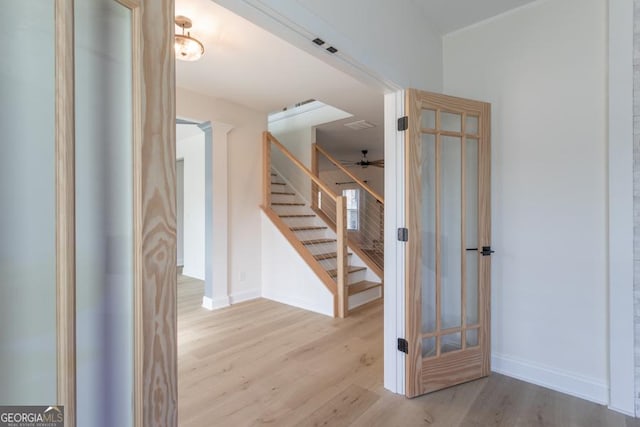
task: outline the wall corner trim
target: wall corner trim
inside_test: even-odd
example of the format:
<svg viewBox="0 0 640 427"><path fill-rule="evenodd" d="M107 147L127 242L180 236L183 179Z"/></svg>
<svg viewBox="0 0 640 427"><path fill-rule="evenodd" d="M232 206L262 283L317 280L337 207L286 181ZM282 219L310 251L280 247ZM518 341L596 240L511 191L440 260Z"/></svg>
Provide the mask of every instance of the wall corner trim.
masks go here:
<svg viewBox="0 0 640 427"><path fill-rule="evenodd" d="M228 297L218 298L214 299L204 296L202 302L202 307L208 310L212 311L217 309L226 307L230 306L230 301Z"/></svg>

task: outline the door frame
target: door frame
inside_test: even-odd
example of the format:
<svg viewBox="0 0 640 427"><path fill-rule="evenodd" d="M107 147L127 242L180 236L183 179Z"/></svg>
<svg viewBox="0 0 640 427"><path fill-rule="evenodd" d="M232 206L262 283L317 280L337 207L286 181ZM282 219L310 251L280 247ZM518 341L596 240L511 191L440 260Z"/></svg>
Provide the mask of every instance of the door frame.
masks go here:
<svg viewBox="0 0 640 427"><path fill-rule="evenodd" d="M609 377L609 408L631 416L640 416L640 397L635 396L635 389L640 386L640 374L634 362L634 254L634 225L633 132L634 78L633 74L634 0L609 1L608 28L609 35L608 82L609 89L608 110L609 114L608 147L608 237L609 241L608 254L608 287ZM636 343L635 358L640 360L640 351Z"/></svg>

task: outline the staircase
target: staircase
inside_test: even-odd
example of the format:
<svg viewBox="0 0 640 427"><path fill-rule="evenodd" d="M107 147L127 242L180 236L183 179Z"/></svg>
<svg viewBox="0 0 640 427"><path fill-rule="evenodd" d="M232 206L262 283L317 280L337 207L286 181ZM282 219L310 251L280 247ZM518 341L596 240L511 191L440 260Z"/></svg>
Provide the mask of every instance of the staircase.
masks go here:
<svg viewBox="0 0 640 427"><path fill-rule="evenodd" d="M346 228L346 213L345 198L334 193L300 162L269 133L265 133L264 138L265 157L264 162L265 174L264 199L262 209L272 222L280 231L334 296L334 317L345 317L354 310L380 300L383 294L382 270L357 243L349 241Z"/></svg>

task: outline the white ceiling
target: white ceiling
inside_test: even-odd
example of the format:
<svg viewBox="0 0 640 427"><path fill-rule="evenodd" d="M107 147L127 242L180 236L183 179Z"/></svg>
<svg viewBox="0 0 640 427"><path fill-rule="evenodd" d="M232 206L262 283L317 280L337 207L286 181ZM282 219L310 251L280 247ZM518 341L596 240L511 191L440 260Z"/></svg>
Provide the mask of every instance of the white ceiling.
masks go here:
<svg viewBox="0 0 640 427"><path fill-rule="evenodd" d="M176 0L176 15L183 15L192 19L191 35L201 40L206 48L203 58L195 62L176 61L177 86L213 97L224 99L264 113L272 113L305 100L316 99L350 113L354 117L318 127L318 142L342 158L359 157L361 149L369 149L369 159L375 159L383 157L383 95L380 89L373 89L229 11L211 0ZM532 0L410 0L421 7L438 32L444 34L520 6ZM363 119L374 124L374 128L356 131L346 128L342 124ZM176 26L176 32L182 31Z"/></svg>
<svg viewBox="0 0 640 427"><path fill-rule="evenodd" d="M473 24L477 23L532 2L537 0L414 0L414 2L422 7L426 16L435 29L442 35L458 30Z"/></svg>

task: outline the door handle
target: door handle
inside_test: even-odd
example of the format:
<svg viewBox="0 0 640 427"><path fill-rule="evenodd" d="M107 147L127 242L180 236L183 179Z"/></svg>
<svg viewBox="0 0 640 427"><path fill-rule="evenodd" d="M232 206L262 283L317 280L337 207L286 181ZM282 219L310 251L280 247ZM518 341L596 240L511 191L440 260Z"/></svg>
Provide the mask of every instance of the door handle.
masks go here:
<svg viewBox="0 0 640 427"><path fill-rule="evenodd" d="M482 249L481 254L484 256L489 256L496 251L492 250L490 246L483 246Z"/></svg>
<svg viewBox="0 0 640 427"><path fill-rule="evenodd" d="M495 252L496 251L492 250L490 246L483 246L481 251L480 253L484 256L489 256ZM478 251L478 248L466 248L466 251Z"/></svg>

